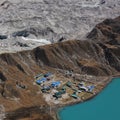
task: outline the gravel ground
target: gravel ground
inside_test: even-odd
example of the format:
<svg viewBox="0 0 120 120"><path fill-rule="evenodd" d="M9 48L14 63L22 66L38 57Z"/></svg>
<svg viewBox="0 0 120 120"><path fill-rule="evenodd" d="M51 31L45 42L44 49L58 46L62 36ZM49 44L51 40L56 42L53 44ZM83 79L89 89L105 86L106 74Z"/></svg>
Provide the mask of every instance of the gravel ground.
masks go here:
<svg viewBox="0 0 120 120"><path fill-rule="evenodd" d="M1 0L0 3L0 35L4 35L7 36L7 39L0 39L0 50L2 53L5 52L14 52L22 50L26 50L34 48L34 47L46 44L46 42L44 42L44 44L37 41L30 40L33 39L39 40L44 39L50 41L50 43L52 43L64 40L73 39L85 39L86 34L88 34L92 29L95 25L107 18L114 18L120 15L120 0L66 0L5 0ZM21 36L17 37L14 36L15 32L19 32L22 31L29 33L27 36L28 41L23 40Z"/></svg>

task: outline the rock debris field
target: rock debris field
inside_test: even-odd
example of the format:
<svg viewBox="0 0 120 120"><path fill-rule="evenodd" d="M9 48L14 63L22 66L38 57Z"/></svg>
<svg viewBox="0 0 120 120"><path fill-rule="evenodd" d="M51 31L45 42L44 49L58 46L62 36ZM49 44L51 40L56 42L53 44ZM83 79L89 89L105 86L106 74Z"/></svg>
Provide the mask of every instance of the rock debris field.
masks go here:
<svg viewBox="0 0 120 120"><path fill-rule="evenodd" d="M11 52L13 52L25 50L32 49L38 46L43 45L59 42L66 40L76 39L80 40L84 40L86 39L86 35L95 27L95 25L107 18L114 18L119 16L120 14L120 0L66 0L5 0L1 0L0 3L0 53Z"/></svg>

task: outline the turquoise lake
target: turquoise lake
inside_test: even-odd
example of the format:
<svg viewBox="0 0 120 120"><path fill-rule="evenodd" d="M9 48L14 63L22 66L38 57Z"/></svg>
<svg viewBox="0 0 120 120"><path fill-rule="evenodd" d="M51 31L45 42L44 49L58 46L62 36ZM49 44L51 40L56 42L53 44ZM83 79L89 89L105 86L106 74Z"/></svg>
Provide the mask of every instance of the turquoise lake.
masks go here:
<svg viewBox="0 0 120 120"><path fill-rule="evenodd" d="M59 111L59 114L60 120L120 120L120 78L115 78L101 93L94 98L86 102L70 106L66 107Z"/></svg>

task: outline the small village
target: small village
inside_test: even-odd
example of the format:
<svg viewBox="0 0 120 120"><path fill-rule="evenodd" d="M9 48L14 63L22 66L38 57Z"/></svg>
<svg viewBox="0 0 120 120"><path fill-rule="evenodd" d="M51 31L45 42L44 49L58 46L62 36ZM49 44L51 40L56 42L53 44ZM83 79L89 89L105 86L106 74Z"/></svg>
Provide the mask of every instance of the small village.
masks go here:
<svg viewBox="0 0 120 120"><path fill-rule="evenodd" d="M73 76L72 78L72 71L67 71L65 75L66 75L66 80L62 81L64 80L58 80L54 74L49 72L45 74L39 74L34 77L36 85L40 88L40 92L42 93L45 98L47 102L54 101L53 103L58 104L60 100L61 101L63 102L76 100L82 101L83 99L83 101L91 96L93 96L94 93L95 95L95 88L96 90L95 84L90 83L86 81L86 82L81 79L82 80L75 80Z"/></svg>

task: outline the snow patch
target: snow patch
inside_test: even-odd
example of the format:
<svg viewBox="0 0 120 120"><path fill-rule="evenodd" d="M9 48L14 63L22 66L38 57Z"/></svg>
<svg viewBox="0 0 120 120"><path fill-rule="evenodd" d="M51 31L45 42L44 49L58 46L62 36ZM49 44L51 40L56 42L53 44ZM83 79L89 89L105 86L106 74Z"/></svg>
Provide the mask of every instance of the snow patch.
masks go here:
<svg viewBox="0 0 120 120"><path fill-rule="evenodd" d="M22 37L23 40L27 41L31 41L38 42L44 44L51 44L51 42L45 39L34 39Z"/></svg>

